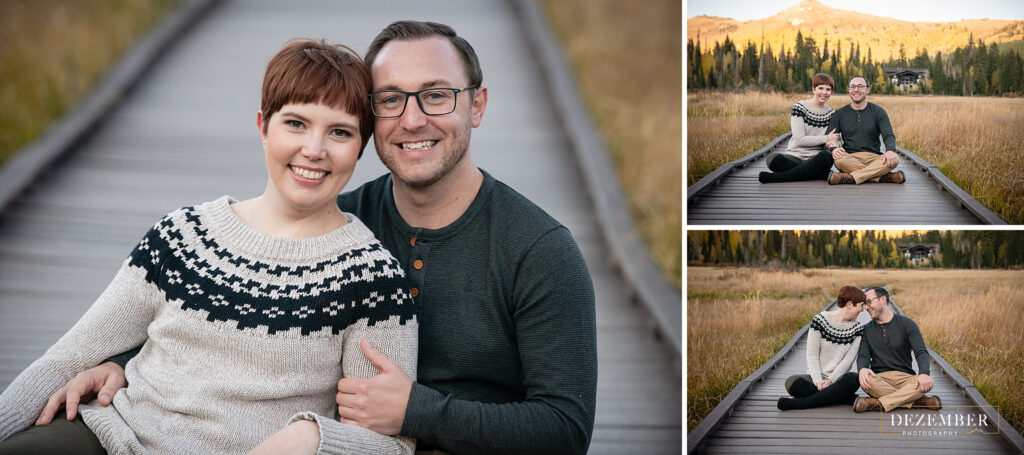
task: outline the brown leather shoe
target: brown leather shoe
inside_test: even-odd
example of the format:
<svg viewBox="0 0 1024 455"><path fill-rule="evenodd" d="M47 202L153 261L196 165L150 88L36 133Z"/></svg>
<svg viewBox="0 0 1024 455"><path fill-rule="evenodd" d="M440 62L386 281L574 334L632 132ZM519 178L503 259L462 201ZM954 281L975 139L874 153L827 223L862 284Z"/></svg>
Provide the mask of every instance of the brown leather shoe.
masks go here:
<svg viewBox="0 0 1024 455"><path fill-rule="evenodd" d="M832 185L841 184L854 184L856 183L854 179L851 174L847 173L839 173L833 172L829 174L828 183Z"/></svg>
<svg viewBox="0 0 1024 455"><path fill-rule="evenodd" d="M905 174L901 171L895 171L882 176L880 176L878 182L881 183L888 183L901 184L906 181Z"/></svg>
<svg viewBox="0 0 1024 455"><path fill-rule="evenodd" d="M941 399L937 396L924 396L919 398L913 403L912 407L917 408L927 408L931 410L940 410L942 407Z"/></svg>
<svg viewBox="0 0 1024 455"><path fill-rule="evenodd" d="M875 398L867 397L869 398L861 397L857 397L853 405L853 410L858 413L862 412L871 411L881 411L883 408L879 400Z"/></svg>

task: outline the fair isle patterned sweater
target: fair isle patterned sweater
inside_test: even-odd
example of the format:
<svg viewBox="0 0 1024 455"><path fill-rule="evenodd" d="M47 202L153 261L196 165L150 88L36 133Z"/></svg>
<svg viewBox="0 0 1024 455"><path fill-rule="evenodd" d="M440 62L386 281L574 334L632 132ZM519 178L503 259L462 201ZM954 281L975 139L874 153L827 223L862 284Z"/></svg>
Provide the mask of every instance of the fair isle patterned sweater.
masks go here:
<svg viewBox="0 0 1024 455"><path fill-rule="evenodd" d="M863 328L855 320L844 323L837 322L826 312L821 312L812 319L807 337L807 370L813 381L817 383L829 378L834 383L846 373L850 371L852 365L858 353Z"/></svg>
<svg viewBox="0 0 1024 455"><path fill-rule="evenodd" d="M792 136L789 142L786 153L799 159L806 160L813 157L819 152L823 151L826 142L828 125L833 114L833 109L826 104L822 110L806 105L802 99L794 105L791 111L791 124Z"/></svg>
<svg viewBox="0 0 1024 455"><path fill-rule="evenodd" d="M102 295L66 335L16 378L0 397L0 441L32 425L49 396L79 372L141 344L141 352L125 367L129 386L115 394L112 406L85 405L80 415L111 454L191 454L246 453L294 419L317 420L321 434L320 453L413 453L415 441L411 438L382 436L369 430L335 421L338 378L371 376L378 373L361 352L359 343L364 337L415 379L418 337L415 310L401 266L358 219L348 214L349 224L321 237L292 240L261 234L237 217L229 205L235 201L226 195L215 201L178 210L161 219L141 240Z"/></svg>

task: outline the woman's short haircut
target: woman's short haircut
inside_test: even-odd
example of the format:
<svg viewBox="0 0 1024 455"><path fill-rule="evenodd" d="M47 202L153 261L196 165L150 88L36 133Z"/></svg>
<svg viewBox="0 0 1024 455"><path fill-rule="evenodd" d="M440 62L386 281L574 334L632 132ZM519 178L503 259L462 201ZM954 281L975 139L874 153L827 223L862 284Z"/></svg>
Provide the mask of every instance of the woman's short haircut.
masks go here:
<svg viewBox="0 0 1024 455"><path fill-rule="evenodd" d="M261 110L263 114L262 129L266 132L271 116L282 109L285 104L321 104L348 112L359 120L359 131L362 144L359 155L365 147L373 131L374 120L368 96L372 83L369 68L354 50L340 44L329 44L324 40L314 40L301 38L290 40L273 56L267 65L262 87Z"/></svg>
<svg viewBox="0 0 1024 455"><path fill-rule="evenodd" d="M824 73L818 73L813 76L812 81L812 90L820 85L826 85L834 90L835 86L834 81L832 77Z"/></svg>
<svg viewBox="0 0 1024 455"><path fill-rule="evenodd" d="M843 308L848 302L861 303L866 301L866 295L864 291L854 286L843 286L839 291L837 298L837 307Z"/></svg>

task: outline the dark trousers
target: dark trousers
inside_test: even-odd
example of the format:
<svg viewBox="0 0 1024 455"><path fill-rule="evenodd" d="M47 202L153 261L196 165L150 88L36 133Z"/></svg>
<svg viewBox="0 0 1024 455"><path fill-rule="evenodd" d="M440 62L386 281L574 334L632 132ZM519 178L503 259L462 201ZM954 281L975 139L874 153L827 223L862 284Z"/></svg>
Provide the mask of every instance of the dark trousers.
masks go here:
<svg viewBox="0 0 1024 455"><path fill-rule="evenodd" d="M834 161L830 152L822 151L810 159L803 161L782 153L773 153L769 155L770 160L769 167L773 172L761 172L758 179L762 183L770 183L815 180L827 180Z"/></svg>
<svg viewBox="0 0 1024 455"><path fill-rule="evenodd" d="M50 424L30 427L14 435L0 443L0 454L7 455L61 455L66 454L103 455L107 453L95 435L85 424L80 415L76 417L74 421L68 422L65 412L61 412L55 416Z"/></svg>
<svg viewBox="0 0 1024 455"><path fill-rule="evenodd" d="M806 409L839 404L852 404L859 386L859 378L857 374L851 372L845 374L837 381L824 389L809 394L799 393L797 398L779 398L777 407L782 410L799 409ZM801 375L797 381L805 381L811 388L815 388L808 375ZM807 389L807 384L794 384L791 390Z"/></svg>

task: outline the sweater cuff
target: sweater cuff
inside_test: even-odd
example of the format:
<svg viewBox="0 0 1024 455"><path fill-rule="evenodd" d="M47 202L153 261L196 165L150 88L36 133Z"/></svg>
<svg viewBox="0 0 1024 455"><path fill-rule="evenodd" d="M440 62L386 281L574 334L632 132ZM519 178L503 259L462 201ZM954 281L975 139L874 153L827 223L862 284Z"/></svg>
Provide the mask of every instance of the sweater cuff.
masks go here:
<svg viewBox="0 0 1024 455"><path fill-rule="evenodd" d="M440 422L438 418L445 403L449 398L439 392L414 381L412 385L400 434L413 436L431 443L436 441L437 429L433 426Z"/></svg>
<svg viewBox="0 0 1024 455"><path fill-rule="evenodd" d="M309 411L296 414L289 420L288 424L302 420L315 421L319 427L320 441L317 452L318 455L368 454L394 454L399 455L412 454L415 449L415 440L408 438L392 438L380 435L368 429L353 425L345 424L330 418ZM382 439L394 439L391 443L382 443Z"/></svg>

